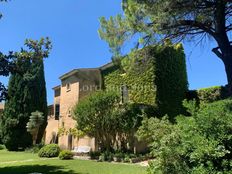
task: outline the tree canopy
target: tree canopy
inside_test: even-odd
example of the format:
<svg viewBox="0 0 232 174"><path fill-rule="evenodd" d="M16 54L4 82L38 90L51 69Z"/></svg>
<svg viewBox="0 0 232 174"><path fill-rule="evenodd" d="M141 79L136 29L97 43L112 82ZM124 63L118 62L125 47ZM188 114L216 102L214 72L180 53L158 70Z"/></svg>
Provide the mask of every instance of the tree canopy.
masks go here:
<svg viewBox="0 0 232 174"><path fill-rule="evenodd" d="M16 63L18 59L26 58L31 59L32 57L43 58L47 58L49 54L49 52L51 48L51 43L49 39L47 37L46 40L42 38L40 41L35 41L28 39L25 41L25 45L28 49L26 50L22 48L21 51L17 52L11 51L10 50L8 54L5 54L0 51L0 76L4 76L6 77L12 74L18 73L23 74L22 70L21 69ZM7 99L7 90L3 83L1 81L0 83L0 102ZM8 2L8 0L0 0L0 4L2 2ZM2 13L0 13L0 20L3 16Z"/></svg>
<svg viewBox="0 0 232 174"><path fill-rule="evenodd" d="M21 47L21 51L17 52L10 51L7 55L4 54L0 52L0 76L10 76L8 75L13 74L17 73L23 76L29 74L25 74L26 70L25 70L16 62L22 60L27 60L25 59L32 61L32 59L40 59L47 58L49 54L52 47L49 38L41 38L40 40L36 40L36 41L29 39L28 38L25 42L26 49L22 48ZM7 90L4 85L0 82L0 101L5 100L6 100L7 96Z"/></svg>
<svg viewBox="0 0 232 174"><path fill-rule="evenodd" d="M47 101L44 71L43 58L48 56L51 46L49 39L41 39L40 41L26 40L27 49L22 49L21 52L14 53L16 59L15 64L17 71L11 74L9 82L8 92L8 96L5 105L4 113L1 120L1 137L8 150L19 150L19 148L25 148L31 145L32 141L31 135L27 132L26 125L29 120L31 113L37 110L44 113L44 119L43 123L39 128L39 132L37 136L37 143L41 142L42 137L47 124Z"/></svg>
<svg viewBox="0 0 232 174"><path fill-rule="evenodd" d="M232 56L231 41L229 35L232 29L232 0L154 0L123 0L122 4L124 15L119 15L115 17L111 17L108 21L105 17L100 18L101 26L99 33L101 38L107 41L115 56L119 56L120 50L124 43L134 37L139 38L137 47L157 43L162 43L164 40L169 39L176 42L186 39L190 41L201 41L207 37L214 39L218 45L217 47L212 49L212 50L224 63L229 86L232 84Z"/></svg>
<svg viewBox="0 0 232 174"><path fill-rule="evenodd" d="M115 147L123 150L127 150L127 144L132 148L134 144L134 134L141 122L140 114L142 114L139 105L133 104L123 104L120 102L120 98L118 94L112 91L99 91L90 95L78 103L74 109L74 118L77 122L77 128L82 131L86 134L92 137L95 137L97 146L102 150L111 150Z"/></svg>

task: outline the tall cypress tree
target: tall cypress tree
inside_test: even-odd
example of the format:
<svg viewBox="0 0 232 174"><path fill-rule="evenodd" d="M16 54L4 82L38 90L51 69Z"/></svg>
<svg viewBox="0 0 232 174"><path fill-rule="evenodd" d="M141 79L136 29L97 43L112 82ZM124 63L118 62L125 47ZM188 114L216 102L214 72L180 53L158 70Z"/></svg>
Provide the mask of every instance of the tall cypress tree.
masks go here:
<svg viewBox="0 0 232 174"><path fill-rule="evenodd" d="M20 146L22 149L31 145L31 135L25 131L26 124L28 120L29 115L26 112L26 108L28 108L27 94L29 93L28 90L27 82L25 81L23 76L17 73L10 77L8 92L8 97L10 98L6 102L4 113L1 121L1 134L3 143L4 143L8 150L18 150ZM26 62L19 62L16 64L21 65L21 69L24 69L29 68L29 63L28 61Z"/></svg>
<svg viewBox="0 0 232 174"><path fill-rule="evenodd" d="M50 48L51 48L49 40L45 41L43 38L41 41L34 41L28 40L25 44L29 47L29 51L22 50L20 54L16 54L18 57L16 65L20 68L20 72L11 75L9 83L8 92L8 98L6 102L6 106L1 122L1 135L3 142L6 146L8 150L16 150L23 149L32 145L32 139L31 135L27 132L26 125L29 120L31 113L37 110L44 114L44 123L40 128L37 140L38 144L41 140L47 123L47 104L44 71L43 58L48 56Z"/></svg>
<svg viewBox="0 0 232 174"><path fill-rule="evenodd" d="M34 78L33 79L29 81L31 86L30 91L31 95L31 99L29 101L31 104L31 108L32 112L37 111L39 111L43 113L44 118L44 122L40 127L39 132L37 138L37 143L40 143L42 139L45 129L47 125L47 111L48 113L47 104L46 83L45 80L43 60L39 59L37 59L33 61L32 66L31 65L32 70L31 74L34 74Z"/></svg>

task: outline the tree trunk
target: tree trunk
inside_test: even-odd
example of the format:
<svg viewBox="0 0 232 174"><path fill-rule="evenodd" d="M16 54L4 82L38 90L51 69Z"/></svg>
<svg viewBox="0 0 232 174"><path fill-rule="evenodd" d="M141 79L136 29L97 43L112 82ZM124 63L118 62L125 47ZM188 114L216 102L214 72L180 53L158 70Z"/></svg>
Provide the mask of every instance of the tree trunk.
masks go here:
<svg viewBox="0 0 232 174"><path fill-rule="evenodd" d="M216 35L215 34L215 39L217 42L219 47L216 49L220 49L220 53L219 50L213 50L214 53L223 61L225 68L227 78L228 86L228 88L231 95L232 93L232 47L226 32L224 31L220 33Z"/></svg>
<svg viewBox="0 0 232 174"><path fill-rule="evenodd" d="M223 60L225 67L226 74L227 76L228 86L231 92L232 90L232 49L231 51L231 55L227 57L226 56L224 62Z"/></svg>
<svg viewBox="0 0 232 174"><path fill-rule="evenodd" d="M32 136L33 142L33 146L37 145L36 144L37 137L38 131L36 131Z"/></svg>
<svg viewBox="0 0 232 174"><path fill-rule="evenodd" d="M221 58L224 64L225 68L225 70L227 78L229 92L232 94L232 45L231 47L229 42L228 45L224 47L219 48L221 49Z"/></svg>

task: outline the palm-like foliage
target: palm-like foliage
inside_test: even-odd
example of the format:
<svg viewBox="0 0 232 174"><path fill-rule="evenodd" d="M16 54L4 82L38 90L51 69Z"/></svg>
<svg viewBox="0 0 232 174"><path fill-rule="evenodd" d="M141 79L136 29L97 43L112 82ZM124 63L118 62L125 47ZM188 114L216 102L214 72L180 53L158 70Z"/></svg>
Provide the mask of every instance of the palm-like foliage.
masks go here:
<svg viewBox="0 0 232 174"><path fill-rule="evenodd" d="M32 135L33 141L33 145L37 144L36 143L37 136L39 131L40 126L42 125L44 121L44 117L42 112L36 111L37 112L32 112L30 117L29 122L28 121L26 128L27 126L27 131Z"/></svg>

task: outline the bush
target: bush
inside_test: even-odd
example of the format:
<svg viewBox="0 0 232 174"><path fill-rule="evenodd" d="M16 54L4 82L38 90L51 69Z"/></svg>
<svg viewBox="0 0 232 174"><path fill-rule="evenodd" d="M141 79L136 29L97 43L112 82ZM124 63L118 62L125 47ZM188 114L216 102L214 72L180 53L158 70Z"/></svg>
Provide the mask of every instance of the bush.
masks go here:
<svg viewBox="0 0 232 174"><path fill-rule="evenodd" d="M226 174L232 172L231 160L232 162L232 138L231 134L232 130L232 100L224 100L216 102L202 105L196 112L193 108L188 109L193 112L191 117L182 116L178 116L174 125L166 121L154 119L150 119L149 126L151 127L145 127L145 125L140 129L140 132L149 132L144 134L145 136L150 135L151 131L156 132L151 138L154 142L150 143L153 155L156 157L156 161L151 162L148 171L149 174L157 174L155 173L168 174L170 173L175 174L205 174L209 173L214 174L224 173ZM147 120L143 124L147 124ZM165 130L173 130L170 132Z"/></svg>
<svg viewBox="0 0 232 174"><path fill-rule="evenodd" d="M99 157L99 161L103 162L106 161L111 162L113 159L113 154L111 152L107 151L103 152Z"/></svg>
<svg viewBox="0 0 232 174"><path fill-rule="evenodd" d="M106 161L104 153L103 155L102 153L99 157L99 161L102 162Z"/></svg>
<svg viewBox="0 0 232 174"><path fill-rule="evenodd" d="M58 145L56 144L50 144L48 145L47 145L40 149L39 153L38 154L39 157L45 157L49 158L54 157L58 157L59 153L60 153L60 149Z"/></svg>
<svg viewBox="0 0 232 174"><path fill-rule="evenodd" d="M1 145L0 143L0 150L2 150L6 149L5 145Z"/></svg>
<svg viewBox="0 0 232 174"><path fill-rule="evenodd" d="M29 148L27 148L26 147L25 152L34 153L38 153L40 150L44 145L42 144L38 144L33 146Z"/></svg>
<svg viewBox="0 0 232 174"><path fill-rule="evenodd" d="M129 163L130 161L130 156L129 155L125 155L124 159L123 160L124 163Z"/></svg>
<svg viewBox="0 0 232 174"><path fill-rule="evenodd" d="M121 162L123 160L124 156L125 155L121 152L117 152L119 153L115 153L113 157L114 161L117 162Z"/></svg>
<svg viewBox="0 0 232 174"><path fill-rule="evenodd" d="M92 160L95 159L99 159L99 156L102 154L100 152L96 151L90 151L90 154L89 152L90 157Z"/></svg>
<svg viewBox="0 0 232 174"><path fill-rule="evenodd" d="M205 88L197 90L191 90L187 92L187 98L188 100L192 100L194 99L199 103L210 103L221 100L225 99L229 97L230 97L230 93L227 87L221 86L214 86L216 87Z"/></svg>
<svg viewBox="0 0 232 174"><path fill-rule="evenodd" d="M59 155L59 159L64 160L68 160L73 159L74 154L70 151L68 150L65 150L61 151Z"/></svg>

